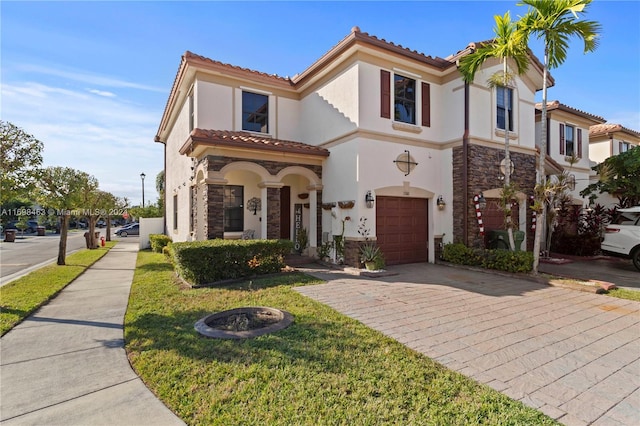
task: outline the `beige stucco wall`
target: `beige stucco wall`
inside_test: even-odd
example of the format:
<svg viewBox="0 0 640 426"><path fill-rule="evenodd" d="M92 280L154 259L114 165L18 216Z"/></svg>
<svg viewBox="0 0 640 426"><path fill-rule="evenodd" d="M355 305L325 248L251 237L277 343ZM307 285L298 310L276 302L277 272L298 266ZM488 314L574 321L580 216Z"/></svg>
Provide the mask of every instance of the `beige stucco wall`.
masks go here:
<svg viewBox="0 0 640 426"><path fill-rule="evenodd" d="M186 98L185 103L181 106L180 111L166 141L166 188L165 192L166 204L165 215L168 235L175 241L186 241L190 239L190 216L189 212L190 200L191 171L192 161L190 157L178 154L179 149L187 139L189 132L189 112L188 99ZM177 195L178 207L178 229L173 229L174 195ZM196 114L195 125L198 126L199 116ZM193 104L197 104L199 96L195 97Z"/></svg>
<svg viewBox="0 0 640 426"><path fill-rule="evenodd" d="M299 127L300 141L312 145L317 145L336 138L356 129L358 125L358 111L359 107L358 92L358 65L354 65L342 71L325 84L312 91L300 101L300 112L297 123Z"/></svg>
<svg viewBox="0 0 640 426"><path fill-rule="evenodd" d="M197 81L195 85L195 102L196 128L209 129L225 129L229 130L233 129L233 107L233 89L219 84L203 81Z"/></svg>

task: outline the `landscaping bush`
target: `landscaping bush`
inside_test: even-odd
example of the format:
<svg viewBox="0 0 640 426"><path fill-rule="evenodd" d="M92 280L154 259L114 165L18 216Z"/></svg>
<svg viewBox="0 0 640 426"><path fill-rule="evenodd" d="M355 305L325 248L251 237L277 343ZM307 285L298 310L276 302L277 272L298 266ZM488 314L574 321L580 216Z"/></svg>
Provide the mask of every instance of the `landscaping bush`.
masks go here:
<svg viewBox="0 0 640 426"><path fill-rule="evenodd" d="M285 240L228 240L217 239L204 241L171 243L171 249L176 270L180 276L190 283L199 286L225 280L235 279L278 272L284 267L284 256L293 250L293 242Z"/></svg>
<svg viewBox="0 0 640 426"><path fill-rule="evenodd" d="M153 252L162 253L164 247L171 243L171 240L169 236L162 234L150 234L149 236L151 248Z"/></svg>
<svg viewBox="0 0 640 426"><path fill-rule="evenodd" d="M579 235L563 234L553 235L551 246L551 251L557 253L581 256L592 256L597 254L600 252L601 244L600 237L587 234Z"/></svg>
<svg viewBox="0 0 640 426"><path fill-rule="evenodd" d="M492 269L515 273L522 272L531 272L533 263L533 254L530 252L516 252L505 250L490 250L469 248L462 244L445 244L443 251L443 260L453 263L473 266L477 266L488 269Z"/></svg>

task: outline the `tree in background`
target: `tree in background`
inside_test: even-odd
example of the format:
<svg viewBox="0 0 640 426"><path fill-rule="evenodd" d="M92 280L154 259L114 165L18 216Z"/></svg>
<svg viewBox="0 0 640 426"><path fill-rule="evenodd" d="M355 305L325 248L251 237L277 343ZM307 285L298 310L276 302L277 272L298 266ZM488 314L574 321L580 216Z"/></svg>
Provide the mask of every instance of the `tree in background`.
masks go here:
<svg viewBox="0 0 640 426"><path fill-rule="evenodd" d="M42 175L38 187L38 198L41 204L45 204L51 208L56 209L61 219L59 249L57 263L59 265L65 265L67 240L69 221L72 210L85 208L82 206L83 194L89 187L98 187L96 178L84 172L66 167L47 167L42 171Z"/></svg>
<svg viewBox="0 0 640 426"><path fill-rule="evenodd" d="M580 21L578 14L586 14L588 6L592 0L523 0L518 4L530 6L528 12L519 20L518 25L528 43L531 34L543 40L544 46L541 128L539 145L540 151L540 157L537 181L538 186L543 186L546 182L545 162L547 134L547 104L548 70L556 68L566 61L569 40L575 36L583 40L585 53L594 51L598 45L598 37L601 27L596 21ZM542 226L537 226L535 234L533 272L537 274L540 255L540 249L542 233ZM533 208L537 212L539 223L545 223L546 212L549 207L545 202L545 198L536 198ZM545 194L544 188L539 188L535 194Z"/></svg>
<svg viewBox="0 0 640 426"><path fill-rule="evenodd" d="M23 196L28 196L30 191L34 188L39 176L40 168L43 160L42 155L43 143L31 135L11 123L0 120L0 205L4 205L7 201Z"/></svg>
<svg viewBox="0 0 640 426"><path fill-rule="evenodd" d="M494 32L496 36L493 40L483 43L472 53L462 58L459 69L467 83L472 83L477 72L486 61L493 59L499 59L502 64L502 71L493 74L488 81L488 87L493 88L502 88L504 110L505 136L504 142L505 148L505 175L501 204L505 217L505 224L508 234L510 250L514 250L515 246L513 231L512 201L516 191L511 182L511 161L509 145L509 131L510 127L509 114L511 99L509 88L513 86L514 76L509 67L509 62L515 63L516 69L518 75L525 73L529 64L529 56L526 41L523 33L517 31L517 24L511 21L510 15L507 11L503 16L498 15L494 16L495 22Z"/></svg>
<svg viewBox="0 0 640 426"><path fill-rule="evenodd" d="M157 174L156 179L156 189L159 195L158 204L158 206L162 212L163 208L164 210L165 200L165 173L163 169L162 171Z"/></svg>
<svg viewBox="0 0 640 426"><path fill-rule="evenodd" d="M591 184L579 194L584 197L588 196L592 203L597 197L597 194L607 193L619 199L619 207L624 208L632 207L640 204L640 148L637 147L630 150L608 158L603 162L591 168L598 173L599 177L598 182Z"/></svg>

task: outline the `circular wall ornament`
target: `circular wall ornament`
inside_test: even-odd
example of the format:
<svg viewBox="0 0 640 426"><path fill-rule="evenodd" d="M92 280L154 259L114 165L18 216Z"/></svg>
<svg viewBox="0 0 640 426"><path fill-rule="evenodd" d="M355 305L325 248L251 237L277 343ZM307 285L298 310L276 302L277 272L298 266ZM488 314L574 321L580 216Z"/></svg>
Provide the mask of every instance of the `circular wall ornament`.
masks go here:
<svg viewBox="0 0 640 426"><path fill-rule="evenodd" d="M506 159L502 159L500 165L500 172L503 174L501 175L506 175L507 167ZM510 164L510 168L509 175L512 175L514 171L514 165L513 161L509 160Z"/></svg>
<svg viewBox="0 0 640 426"><path fill-rule="evenodd" d="M398 155L398 156L394 162L399 170L405 174L405 176L409 175L415 168L418 164L410 154L409 150L405 150L402 154Z"/></svg>

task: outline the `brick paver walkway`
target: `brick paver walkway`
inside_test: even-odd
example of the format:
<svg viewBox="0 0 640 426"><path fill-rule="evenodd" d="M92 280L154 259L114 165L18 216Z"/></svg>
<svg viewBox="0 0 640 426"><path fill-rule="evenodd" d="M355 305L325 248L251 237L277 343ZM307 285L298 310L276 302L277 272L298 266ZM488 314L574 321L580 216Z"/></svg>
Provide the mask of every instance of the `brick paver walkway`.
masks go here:
<svg viewBox="0 0 640 426"><path fill-rule="evenodd" d="M567 425L640 425L640 303L589 293L552 287L520 279L429 264L417 264L390 268L399 275L376 279L365 279L328 271L309 269L305 271L329 281L325 284L296 288L299 292L326 304L445 365L541 411Z"/></svg>

